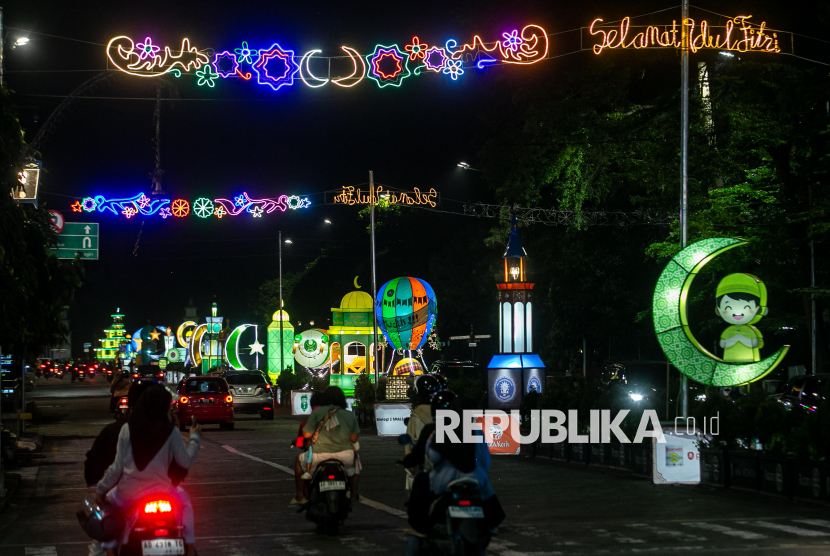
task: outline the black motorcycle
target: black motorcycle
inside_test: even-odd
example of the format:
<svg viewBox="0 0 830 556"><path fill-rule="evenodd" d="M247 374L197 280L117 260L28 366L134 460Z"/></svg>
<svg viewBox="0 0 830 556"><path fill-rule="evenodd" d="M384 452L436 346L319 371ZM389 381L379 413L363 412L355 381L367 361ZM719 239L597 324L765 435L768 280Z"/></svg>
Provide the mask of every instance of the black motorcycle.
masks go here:
<svg viewBox="0 0 830 556"><path fill-rule="evenodd" d="M303 508L306 512L307 519L316 523L318 532L324 532L330 535L336 535L340 524L344 522L351 508L351 487L343 465L339 460L324 460L318 467L312 477L309 487L309 501Z"/></svg>
<svg viewBox="0 0 830 556"><path fill-rule="evenodd" d="M477 556L484 553L491 540L490 530L486 523L480 495L480 486L475 479L465 478L451 482L448 486L448 490L444 493L431 505L430 514L431 528L425 538L420 539L420 553L435 556Z"/></svg>

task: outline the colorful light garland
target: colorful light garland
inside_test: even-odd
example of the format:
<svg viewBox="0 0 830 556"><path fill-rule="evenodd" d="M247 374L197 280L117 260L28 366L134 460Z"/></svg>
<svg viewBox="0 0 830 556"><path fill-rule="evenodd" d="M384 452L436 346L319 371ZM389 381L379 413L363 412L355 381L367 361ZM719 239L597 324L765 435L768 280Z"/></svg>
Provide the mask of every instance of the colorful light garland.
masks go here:
<svg viewBox="0 0 830 556"><path fill-rule="evenodd" d="M277 198L261 199L253 199L244 191L232 201L224 198L211 199L204 197L197 198L192 204L184 199L152 199L141 193L129 198L119 199L108 199L103 196L88 197L69 205L73 212L109 212L122 215L129 219L136 215L149 216L158 215L165 220L169 217L182 218L191 214L204 219L214 216L221 219L224 215L237 216L242 214L257 217L277 211L295 210L309 207L311 203L307 197L281 195Z"/></svg>
<svg viewBox="0 0 830 556"><path fill-rule="evenodd" d="M444 48L431 46L415 35L401 47L397 45L377 45L371 54L361 55L355 48L340 46L352 63L352 72L344 76L331 76L331 61L340 57L329 58L329 75L321 77L310 72L309 61L322 50L310 50L301 55L274 42L269 48L253 48L244 40L239 48L225 50L204 48L200 50L190 45L189 39L183 38L181 48L177 51L155 45L149 36L137 44L127 36L118 36L110 40L106 48L107 57L117 70L140 77L155 77L170 73L179 78L183 72L193 72L197 78L197 85L213 88L219 80L238 77L248 82L256 74L256 83L276 90L294 85L296 74L307 87L318 88L330 83L343 88L354 87L368 77L381 88L389 86L399 87L406 77L431 72L448 76L454 81L464 75L463 64L471 64L481 69L499 63L530 65L547 58L549 43L546 31L538 25L528 25L521 29L512 29L495 36L492 42L486 44L478 34L470 42L461 46L453 39L446 41Z"/></svg>

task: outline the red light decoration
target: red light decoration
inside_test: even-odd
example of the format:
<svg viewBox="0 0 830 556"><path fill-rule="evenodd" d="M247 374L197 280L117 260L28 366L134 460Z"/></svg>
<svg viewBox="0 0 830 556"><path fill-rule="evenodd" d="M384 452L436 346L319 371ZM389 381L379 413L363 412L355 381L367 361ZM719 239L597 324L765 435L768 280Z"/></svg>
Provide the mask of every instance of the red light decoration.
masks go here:
<svg viewBox="0 0 830 556"><path fill-rule="evenodd" d="M83 205L78 201L77 201L71 205L71 208L73 212L78 212L78 213L82 212Z"/></svg>
<svg viewBox="0 0 830 556"><path fill-rule="evenodd" d="M390 80L394 78L403 71L401 62L404 61L392 50L381 50L381 52L372 62L375 73L384 79ZM384 58L391 58L395 63L395 70L389 74L380 69L380 65Z"/></svg>
<svg viewBox="0 0 830 556"><path fill-rule="evenodd" d="M420 43L418 36L414 36L411 44L405 46L405 51L409 52L409 59L413 61L417 59L424 59L425 55L428 45L424 43Z"/></svg>

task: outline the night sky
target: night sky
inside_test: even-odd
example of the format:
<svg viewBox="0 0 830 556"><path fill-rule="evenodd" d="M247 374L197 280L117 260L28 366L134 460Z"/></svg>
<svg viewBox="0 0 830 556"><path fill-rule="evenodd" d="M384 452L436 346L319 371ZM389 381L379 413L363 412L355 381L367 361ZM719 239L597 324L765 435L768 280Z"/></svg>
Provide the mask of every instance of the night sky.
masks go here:
<svg viewBox="0 0 830 556"><path fill-rule="evenodd" d="M511 95L573 65L590 63L593 54L585 52L531 66L472 70L459 81L433 75L408 78L401 87L380 89L368 80L351 90L327 86L314 90L300 83L278 91L238 79L220 81L214 89L197 86L194 76L170 77L180 101L162 103L161 160L164 188L172 198L230 197L245 191L258 198L295 194L309 196L312 208L256 218L162 219L93 214L82 218L101 223L101 260L86 262L86 280L71 307L73 349L79 353L81 341L95 341L117 307L126 314L127 328L132 331L149 322L177 326L191 297L204 317L213 299L233 325L252 321L257 290L264 281L278 276L278 232L294 242L283 251L284 272L294 272L319 255L324 245L337 245L326 270L285 306L293 320L324 322L358 275L363 291L370 290L368 222L358 218L358 208L324 204L340 186L366 184L371 169L377 183L405 190L436 188L443 196L439 210L461 213L461 201L493 201L486 175L457 168L459 160L478 165L476 142L482 132L482 117L510 99ZM17 1L3 3L5 35L24 35L11 27L90 42L77 42L30 33L28 46L6 51L5 83L14 93L28 141L68 93L107 67L104 46L113 35L128 35L137 42L149 35L155 44L177 48L185 36L198 48L233 49L245 42L262 49L276 42L299 53L321 48L323 55L339 56L342 44L366 54L377 44L407 44L414 35L432 46L453 37L462 43L477 33L491 41L505 32L533 22L554 33L588 25L595 16L611 20L672 7L672 2L521 2L191 2L55 2ZM149 189L153 162L155 80L117 75L87 94L70 108L40 148L46 174L41 181L40 202L74 220L68 206L77 198L96 195L127 197ZM423 211L422 226L408 230L409 246L386 246L383 230L378 233L378 249L386 249L378 261L378 285L398 275L413 275L431 281L425 254L436 240L481 245L493 221L480 221L452 214ZM774 2L752 2L756 19L775 20L777 27L811 34L812 18ZM551 56L578 49L578 33L551 37ZM654 18L655 23L679 17L679 8ZM486 319L476 324L478 332L497 333ZM699 2L700 6L724 12L723 2ZM490 249L495 262L501 255L501 248ZM464 267L458 266L458 280L464 280ZM452 269L453 259L441 262Z"/></svg>

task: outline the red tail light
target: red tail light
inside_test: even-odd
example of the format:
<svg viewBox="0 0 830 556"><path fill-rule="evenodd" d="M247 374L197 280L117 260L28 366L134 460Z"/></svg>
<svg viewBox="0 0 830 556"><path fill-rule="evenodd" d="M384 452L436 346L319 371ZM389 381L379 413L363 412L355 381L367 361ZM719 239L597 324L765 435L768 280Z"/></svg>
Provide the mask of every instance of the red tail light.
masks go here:
<svg viewBox="0 0 830 556"><path fill-rule="evenodd" d="M158 376L159 378L163 378L164 374L163 376L163 373L159 373Z"/></svg>
<svg viewBox="0 0 830 556"><path fill-rule="evenodd" d="M233 396L231 395L227 395L225 398L225 402L228 403L232 403L233 401Z"/></svg>
<svg viewBox="0 0 830 556"><path fill-rule="evenodd" d="M120 405L127 405L128 403L128 398L126 397L122 397L120 400Z"/></svg>
<svg viewBox="0 0 830 556"><path fill-rule="evenodd" d="M189 398L185 396L181 396L180 399L180 403L184 404L188 403L189 399Z"/></svg>
<svg viewBox="0 0 830 556"><path fill-rule="evenodd" d="M459 503L460 506L470 506L470 501L468 500L460 500Z"/></svg>
<svg viewBox="0 0 830 556"><path fill-rule="evenodd" d="M168 513L172 511L172 506L170 502L171 501L162 500L146 503L144 509L144 513L148 514L163 513Z"/></svg>
<svg viewBox="0 0 830 556"><path fill-rule="evenodd" d="M266 383L265 388L270 390L271 388L271 387L268 383L267 385Z"/></svg>
<svg viewBox="0 0 830 556"><path fill-rule="evenodd" d="M328 479L331 480L335 479L335 476L334 475L330 475L329 474Z"/></svg>
<svg viewBox="0 0 830 556"><path fill-rule="evenodd" d="M160 528L162 529L156 529L155 532L155 536L167 536L168 534L168 529L164 528Z"/></svg>

